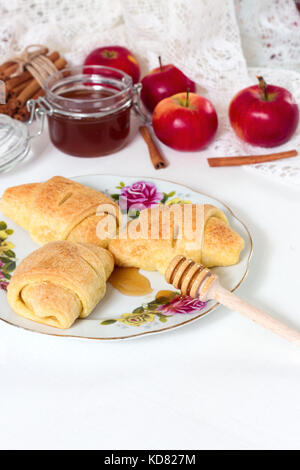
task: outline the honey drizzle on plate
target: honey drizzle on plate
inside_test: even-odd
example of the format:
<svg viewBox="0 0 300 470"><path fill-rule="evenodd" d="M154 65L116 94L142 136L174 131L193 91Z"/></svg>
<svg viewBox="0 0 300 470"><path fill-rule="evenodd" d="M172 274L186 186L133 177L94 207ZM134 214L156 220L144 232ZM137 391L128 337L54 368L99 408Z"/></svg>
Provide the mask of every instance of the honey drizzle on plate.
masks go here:
<svg viewBox="0 0 300 470"><path fill-rule="evenodd" d="M128 268L116 267L111 275L109 279L110 284L120 292L125 295L130 296L142 296L151 293L153 290L151 286L150 281L144 276L140 273L138 268Z"/></svg>

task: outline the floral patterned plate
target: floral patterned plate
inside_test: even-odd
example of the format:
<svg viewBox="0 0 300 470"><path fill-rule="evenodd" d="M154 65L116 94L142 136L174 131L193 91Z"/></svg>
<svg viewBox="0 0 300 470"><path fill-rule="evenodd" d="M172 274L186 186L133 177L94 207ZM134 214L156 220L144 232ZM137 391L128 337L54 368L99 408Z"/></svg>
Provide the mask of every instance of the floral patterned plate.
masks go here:
<svg viewBox="0 0 300 470"><path fill-rule="evenodd" d="M30 238L28 233L7 219L1 216L0 223L0 319L10 324L41 333L65 337L71 337L106 340L131 338L147 334L167 331L194 321L216 308L218 304L212 301L204 303L189 297L182 296L172 286L168 285L160 274L156 272L141 272L150 280L153 292L145 296L139 297L132 297L123 295L108 283L106 296L99 304L91 315L85 319L79 319L68 331L42 325L22 318L15 314L8 305L5 292L11 276L18 262L38 247ZM157 204L191 203L208 203L220 208L227 216L231 226L245 239L245 247L242 253L240 261L237 265L224 268L215 268L224 286L232 290L236 289L244 279L247 273L252 250L252 241L249 231L243 222L236 217L228 207L221 202L184 186L163 180L151 178L122 177L110 175L90 175L73 178L76 181L104 192L112 197L119 205L125 216L129 219L136 217L141 207L150 207Z"/></svg>

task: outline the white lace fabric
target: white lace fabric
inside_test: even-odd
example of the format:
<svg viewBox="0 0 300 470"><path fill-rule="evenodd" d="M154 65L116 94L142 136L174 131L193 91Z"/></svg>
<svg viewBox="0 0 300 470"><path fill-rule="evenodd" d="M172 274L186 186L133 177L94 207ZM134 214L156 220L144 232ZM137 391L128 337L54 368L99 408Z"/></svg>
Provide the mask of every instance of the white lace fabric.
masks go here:
<svg viewBox="0 0 300 470"><path fill-rule="evenodd" d="M215 104L219 117L219 127L216 139L206 152L211 156L242 155L269 153L270 149L253 147L239 140L232 131L228 119L228 106L231 99L238 90L256 82L256 74L262 74L267 82L285 87L291 92L300 106L300 15L293 0L69 0L0 0L0 62L21 51L29 44L44 44L61 52L71 64L80 64L92 49L108 44L118 44L126 46L136 54L142 66L143 74L157 65L157 57L161 55L164 63L174 63L198 84L200 93L209 98ZM292 159L245 167L250 171L259 172L279 181L300 186L300 156ZM273 152L292 149L300 149L300 127L288 144L275 148Z"/></svg>

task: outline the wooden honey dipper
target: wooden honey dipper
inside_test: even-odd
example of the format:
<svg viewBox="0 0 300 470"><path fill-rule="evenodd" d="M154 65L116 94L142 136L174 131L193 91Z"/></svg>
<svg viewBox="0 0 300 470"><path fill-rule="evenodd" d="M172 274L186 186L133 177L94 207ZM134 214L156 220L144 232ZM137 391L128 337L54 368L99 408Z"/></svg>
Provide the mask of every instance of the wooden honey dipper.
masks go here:
<svg viewBox="0 0 300 470"><path fill-rule="evenodd" d="M202 301L214 300L223 305L235 311L240 313L249 319L259 324L280 336L300 346L300 333L296 331L264 312L246 302L233 293L221 286L218 276L202 265L198 264L193 261L178 254L170 263L165 273L165 278L168 283L172 284L175 288L180 289L183 295L188 295L194 298L198 298Z"/></svg>

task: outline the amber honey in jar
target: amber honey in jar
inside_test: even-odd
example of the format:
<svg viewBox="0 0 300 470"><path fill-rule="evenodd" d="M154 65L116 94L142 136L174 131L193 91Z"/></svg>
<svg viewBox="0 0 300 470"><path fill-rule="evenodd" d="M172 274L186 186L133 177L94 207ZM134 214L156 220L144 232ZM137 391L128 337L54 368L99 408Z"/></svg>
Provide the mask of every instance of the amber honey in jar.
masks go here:
<svg viewBox="0 0 300 470"><path fill-rule="evenodd" d="M49 109L47 113L49 133L51 141L59 150L70 155L80 157L97 157L111 154L119 150L126 144L130 129L130 112L133 101L134 90L131 77L121 71L107 67L97 66L82 66L66 69L58 72L49 77L45 85L46 99Z"/></svg>

